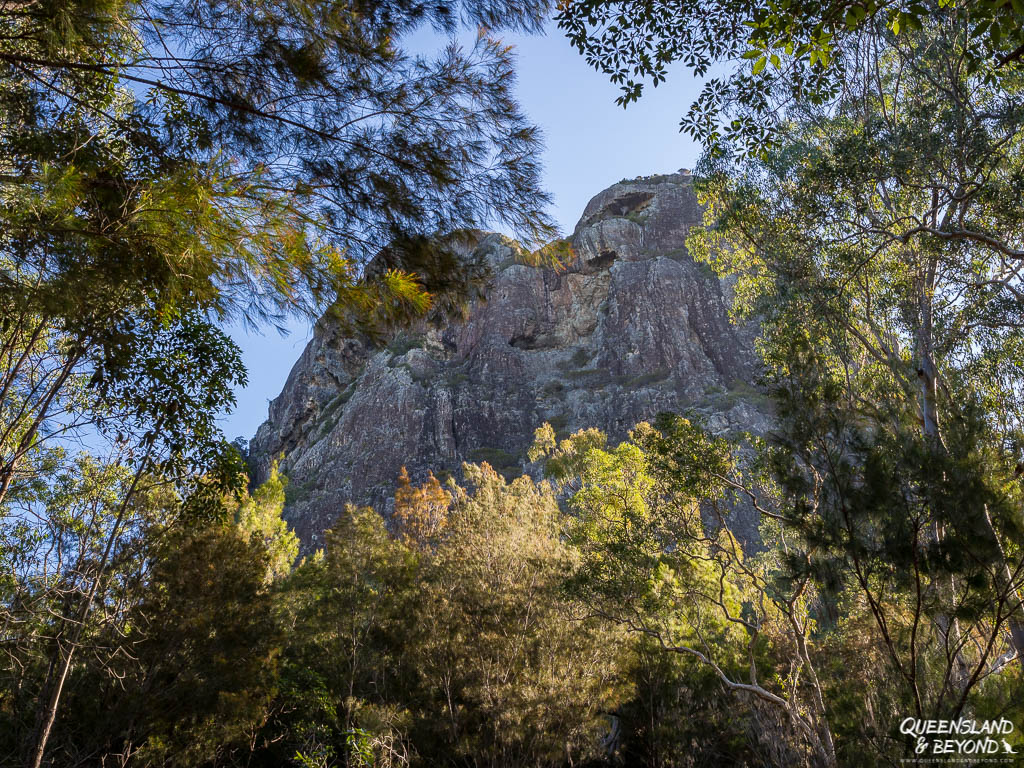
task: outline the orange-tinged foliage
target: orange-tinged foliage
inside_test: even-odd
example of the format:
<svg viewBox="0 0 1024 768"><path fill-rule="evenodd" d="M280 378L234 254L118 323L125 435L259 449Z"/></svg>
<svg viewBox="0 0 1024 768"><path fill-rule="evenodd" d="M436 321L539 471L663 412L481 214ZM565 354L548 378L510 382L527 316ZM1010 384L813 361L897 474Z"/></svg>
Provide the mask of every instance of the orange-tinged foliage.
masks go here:
<svg viewBox="0 0 1024 768"><path fill-rule="evenodd" d="M426 482L419 486L413 486L405 465L399 475L395 496L394 521L396 534L408 544L421 547L434 538L443 530L447 522L448 512L453 496L443 488L431 471Z"/></svg>

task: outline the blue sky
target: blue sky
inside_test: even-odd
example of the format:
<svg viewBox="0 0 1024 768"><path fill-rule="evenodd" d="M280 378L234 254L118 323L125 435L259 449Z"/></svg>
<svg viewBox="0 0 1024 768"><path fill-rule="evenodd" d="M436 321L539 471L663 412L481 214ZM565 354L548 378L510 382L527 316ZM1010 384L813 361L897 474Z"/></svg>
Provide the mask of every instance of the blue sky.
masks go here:
<svg viewBox="0 0 1024 768"><path fill-rule="evenodd" d="M648 89L642 99L625 110L614 103L619 90L602 75L592 70L554 27L544 36L506 36L517 49L519 99L526 113L545 133L545 186L554 198L551 213L564 232L570 233L589 199L621 178L671 172L683 167L692 168L699 155L699 146L678 131L679 120L699 90L701 83L683 70L655 89ZM235 328L229 330L241 349L249 374L249 386L237 392L238 407L221 422L228 439L240 436L250 439L267 416L268 402L280 392L290 370L311 336L309 323L292 322L290 335L283 337L270 328L262 335Z"/></svg>

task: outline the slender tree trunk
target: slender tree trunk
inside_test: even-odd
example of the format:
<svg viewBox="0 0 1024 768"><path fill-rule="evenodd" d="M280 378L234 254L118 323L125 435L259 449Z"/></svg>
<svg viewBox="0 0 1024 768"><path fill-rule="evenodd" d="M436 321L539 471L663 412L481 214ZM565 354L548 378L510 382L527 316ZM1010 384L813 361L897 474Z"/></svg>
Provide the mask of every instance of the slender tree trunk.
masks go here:
<svg viewBox="0 0 1024 768"><path fill-rule="evenodd" d="M82 355L72 355L65 363L56 381L51 384L49 389L37 407L37 413L31 424L19 441L18 445L9 458L0 469L0 504L4 500L12 482L18 463L30 450L34 442L39 429L46 419L49 410L57 395L73 372ZM4 435L4 441L13 429L17 419L7 428L8 435Z"/></svg>
<svg viewBox="0 0 1024 768"><path fill-rule="evenodd" d="M929 261L926 275L923 279L918 298L919 308L919 325L917 342L918 352L918 367L917 372L921 388L921 404L922 428L925 438L936 447L941 446L937 397L937 380L938 372L934 357L933 318L933 299L936 268L936 260L933 256Z"/></svg>
<svg viewBox="0 0 1024 768"><path fill-rule="evenodd" d="M56 679L45 685L41 697L42 705L38 711L36 733L29 763L30 768L41 768L58 709L64 686L68 677L73 659L109 561L114 544L118 537L129 503L148 464L148 452L122 501L105 546L104 552L87 595L80 610L65 651L62 641L57 640L53 668L59 668Z"/></svg>
<svg viewBox="0 0 1024 768"><path fill-rule="evenodd" d="M1017 655L1017 662L1024 667L1024 597L1013 582L1013 575L1006 557L1005 551L1000 542L986 504L985 509L985 518L988 529L998 549L1002 560L1003 572L1006 579L1006 587L1010 592L1010 599L1016 601L1017 605L1007 623L1009 629L1011 646Z"/></svg>
<svg viewBox="0 0 1024 768"><path fill-rule="evenodd" d="M918 376L921 381L922 425L923 434L935 450L944 451L945 447L942 441L939 422L937 398L937 368L934 360L932 294L936 271L936 261L933 257L929 263L926 283L920 297L921 324L918 341L919 349L919 361ZM985 518L988 530L1001 555L1003 570L1007 579L1007 588L1012 589L1018 603L1018 610L1024 613L1024 603L1019 590L1014 589L1008 564L990 516L986 507ZM1024 616L1009 618L1008 623L1011 645L1016 652L1020 663L1024 666ZM953 635L955 644L959 645L961 639L958 621L940 615L937 620L943 633ZM962 674L966 674L966 666L958 653L957 658ZM955 594L955 585L950 583L950 593Z"/></svg>

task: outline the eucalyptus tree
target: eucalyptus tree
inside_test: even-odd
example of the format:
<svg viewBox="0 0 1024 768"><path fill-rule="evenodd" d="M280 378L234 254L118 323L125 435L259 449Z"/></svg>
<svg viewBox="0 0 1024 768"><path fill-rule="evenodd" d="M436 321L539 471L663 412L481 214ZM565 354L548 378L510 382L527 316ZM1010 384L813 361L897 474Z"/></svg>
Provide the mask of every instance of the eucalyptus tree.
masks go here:
<svg viewBox="0 0 1024 768"><path fill-rule="evenodd" d="M745 494L761 489L757 476L744 468L727 440L712 436L697 423L677 415L663 413L654 424L638 424L625 441L612 449L598 430L585 430L557 443L550 425L539 427L530 458L544 461L545 471L568 495L563 535L579 554L565 585L593 614L622 627L638 641L647 641L664 653L691 661L697 680L702 674L718 683L718 689L733 697L729 709L741 718L752 717L771 748L763 760L772 766L838 766L832 727L814 645L816 585L808 575L791 580L783 562L787 539L771 506L758 507L765 514L760 553L746 553L733 532L737 492ZM759 746L753 737L747 747L755 754Z"/></svg>
<svg viewBox="0 0 1024 768"><path fill-rule="evenodd" d="M778 395L780 426L767 461L783 491L781 515L791 533L790 569L815 579L825 596L822 611L841 623L862 612L906 709L921 716L958 716L979 706L979 694L1020 673L1009 666L1024 655L1024 503L1021 480L1022 218L1017 201L1024 182L1024 117L1021 67L971 59L972 21L953 13L910 33L894 35L879 23L846 56L847 79L840 97L828 105L795 107L779 128L776 145L756 157L707 159L703 191L710 226L691 240L696 255L737 278L737 312L760 319L767 383ZM881 732L892 713L876 707L872 713Z"/></svg>
<svg viewBox="0 0 1024 768"><path fill-rule="evenodd" d="M77 657L120 626L132 600L118 585L146 574L153 535L181 521L195 522L220 514L223 495L239 488L242 466L236 452L225 450L215 419L221 406L232 401L232 389L244 376L236 346L205 319L192 317L155 327L139 323L110 354L124 356L108 368L96 366L91 387L75 379L61 389L61 409L52 409L17 468L3 505L2 545L11 567L3 597L8 672L22 674L21 691L35 691L35 707L19 696L23 716L16 719L27 728L25 762L39 764L57 716L58 706ZM72 429L86 426L94 430L85 436L95 445L110 441L95 458L86 450L76 450ZM157 519L147 500L156 493L166 496ZM45 369L29 368L25 378L44 377ZM12 396L4 405L8 408L24 408ZM41 438L62 438L52 446Z"/></svg>

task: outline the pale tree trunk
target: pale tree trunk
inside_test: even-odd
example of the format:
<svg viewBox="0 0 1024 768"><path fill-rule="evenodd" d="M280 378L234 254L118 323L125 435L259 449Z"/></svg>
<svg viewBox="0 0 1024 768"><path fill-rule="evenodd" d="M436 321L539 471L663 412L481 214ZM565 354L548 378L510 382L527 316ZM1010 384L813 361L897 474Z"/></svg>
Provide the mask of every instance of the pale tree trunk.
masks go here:
<svg viewBox="0 0 1024 768"><path fill-rule="evenodd" d="M937 258L930 257L925 280L919 297L920 323L917 342L919 359L917 374L920 381L921 399L922 433L934 451L946 452L942 438L938 413L937 393L938 389L938 371L934 355L933 320L933 307L932 303L937 266ZM985 512L986 526L1001 556L1003 572L1007 581L1005 585L1016 598L1017 606L1016 615L1007 620L1011 645L1019 662L1024 666L1024 598L1012 582L1012 574L996 530L986 507ZM937 620L943 634L951 633L958 647L961 641L959 622L940 615ZM967 675L966 664L957 654L957 661L963 676ZM952 582L949 586L951 594L955 592L955 586ZM941 538L941 531L935 531L936 540Z"/></svg>
<svg viewBox="0 0 1024 768"><path fill-rule="evenodd" d="M928 256L927 268L921 284L918 298L919 320L917 343L918 363L917 373L920 383L922 433L930 449L939 454L946 452L941 435L937 401L938 381L938 371L934 356L933 307L937 266L937 256ZM958 620L941 613L934 619L948 647L962 648L962 634ZM959 686L968 679L968 665L960 652L956 651L950 662L956 670L954 676ZM946 592L948 598L954 601L957 590L952 575L949 582L941 591ZM943 533L936 524L933 528L933 539L941 545Z"/></svg>
<svg viewBox="0 0 1024 768"><path fill-rule="evenodd" d="M926 274L922 279L918 297L919 325L916 342L918 361L917 375L920 381L922 427L923 435L937 450L942 444L939 425L937 395L937 381L938 373L934 355L933 320L933 302L937 264L937 259L933 256L929 258Z"/></svg>

